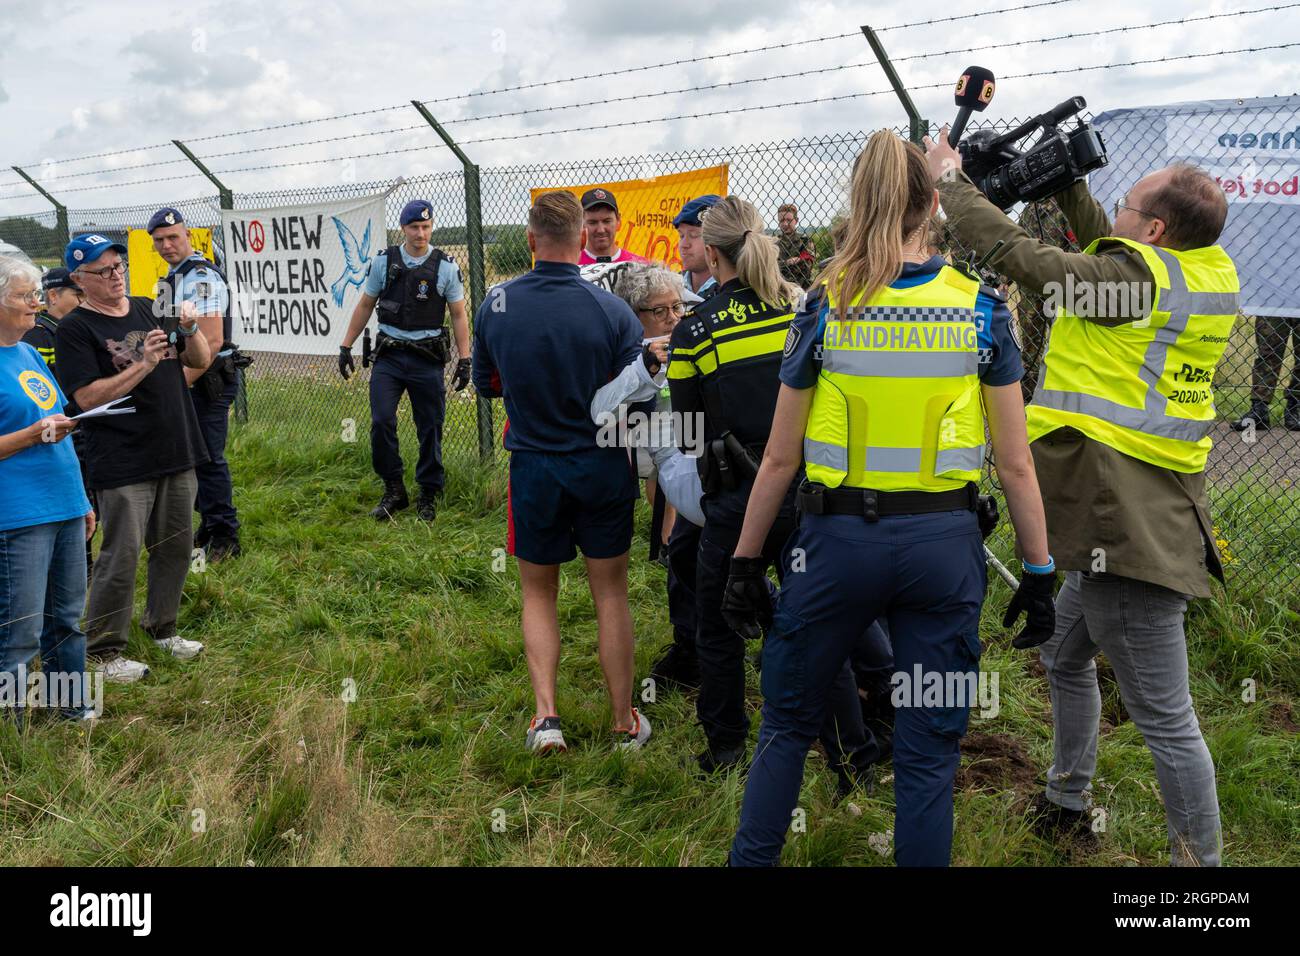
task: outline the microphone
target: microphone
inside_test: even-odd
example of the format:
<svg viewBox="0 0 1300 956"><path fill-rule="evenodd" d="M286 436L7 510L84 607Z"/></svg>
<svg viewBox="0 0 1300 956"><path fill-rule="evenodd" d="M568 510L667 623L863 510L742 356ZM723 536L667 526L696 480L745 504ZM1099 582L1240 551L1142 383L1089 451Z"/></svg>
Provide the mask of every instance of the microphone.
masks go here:
<svg viewBox="0 0 1300 956"><path fill-rule="evenodd" d="M954 100L959 109L957 116L949 135L949 145L955 148L968 121L972 111L983 111L992 100L995 88L995 79L992 71L980 66L971 66L966 69L956 85Z"/></svg>

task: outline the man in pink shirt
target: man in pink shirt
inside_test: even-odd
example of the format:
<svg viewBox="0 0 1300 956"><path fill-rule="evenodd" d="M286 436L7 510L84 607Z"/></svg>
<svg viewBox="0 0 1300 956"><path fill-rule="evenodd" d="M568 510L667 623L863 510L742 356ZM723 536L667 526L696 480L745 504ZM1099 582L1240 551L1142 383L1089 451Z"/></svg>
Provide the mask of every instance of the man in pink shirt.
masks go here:
<svg viewBox="0 0 1300 956"><path fill-rule="evenodd" d="M601 262L648 262L644 258L617 246L616 238L621 225L621 220L614 194L602 188L594 188L585 192L581 198L584 222L588 238L586 247L582 250L579 265L584 265Z"/></svg>

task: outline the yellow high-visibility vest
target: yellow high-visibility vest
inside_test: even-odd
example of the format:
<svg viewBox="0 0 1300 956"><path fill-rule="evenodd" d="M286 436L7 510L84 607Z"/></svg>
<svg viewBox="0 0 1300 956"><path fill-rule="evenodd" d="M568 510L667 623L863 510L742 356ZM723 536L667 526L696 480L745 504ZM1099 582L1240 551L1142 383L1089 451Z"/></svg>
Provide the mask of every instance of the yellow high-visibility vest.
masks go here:
<svg viewBox="0 0 1300 956"><path fill-rule="evenodd" d="M1203 471L1212 442L1209 436L1216 414L1211 383L1237 316L1240 286L1233 261L1219 245L1180 252L1118 238L1141 255L1151 271L1156 284L1149 316L1139 321L1104 327L1060 307L1052 326L1035 393L1027 411L1028 437L1031 442L1063 426L1073 426L1085 435L1136 459L1187 474ZM1093 242L1085 252L1093 253L1101 239Z"/></svg>
<svg viewBox="0 0 1300 956"><path fill-rule="evenodd" d="M822 340L822 363L803 443L808 480L826 485L889 490L946 491L978 479L984 457L984 416L978 376L978 282L946 264L928 281L905 288L881 288L864 305L859 292L840 321L833 298L828 295L829 312Z"/></svg>

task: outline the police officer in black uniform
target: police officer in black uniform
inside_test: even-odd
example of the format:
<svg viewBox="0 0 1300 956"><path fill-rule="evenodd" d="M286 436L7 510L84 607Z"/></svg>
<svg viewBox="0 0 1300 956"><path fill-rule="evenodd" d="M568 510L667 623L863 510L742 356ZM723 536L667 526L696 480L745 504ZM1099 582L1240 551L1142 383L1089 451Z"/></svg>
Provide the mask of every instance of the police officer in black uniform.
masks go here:
<svg viewBox="0 0 1300 956"><path fill-rule="evenodd" d="M80 289L72 279L68 269L60 267L49 270L42 275L41 284L45 307L37 316L34 327L23 336L22 341L35 347L53 373L55 369L54 343L59 321L80 304L82 296Z"/></svg>
<svg viewBox="0 0 1300 956"><path fill-rule="evenodd" d="M156 211L145 226L157 253L171 266L169 273L159 282L155 307L177 318L183 303L194 304L201 333L206 337L213 360L206 370L184 369L190 395L208 453L208 462L195 468L198 487L195 506L201 521L194 538L195 546L205 549L208 560L213 561L242 554L238 516L233 501L233 486L229 465L225 457L230 411L237 391L238 369L251 361L240 354L232 341L232 322L228 286L222 270L193 249L188 227L179 211L168 206Z"/></svg>
<svg viewBox="0 0 1300 956"><path fill-rule="evenodd" d="M350 349L378 304L379 329L370 381L372 465L386 487L371 516L382 521L409 506L398 442L396 413L403 391L409 393L420 447L416 475L420 490L416 512L422 520L433 521L436 515L435 499L442 495L445 482L441 448L446 396L445 364L450 356L446 313L450 311L459 356L452 384L456 391L466 388L471 375L470 342L463 281L459 267L445 252L430 246L433 224L432 205L425 200L413 200L403 207L399 220L406 241L376 254L370 264L365 284L340 347L339 372L346 380L355 369Z"/></svg>
<svg viewBox="0 0 1300 956"><path fill-rule="evenodd" d="M700 460L705 524L700 537L696 585L697 615L696 647L701 677L696 709L709 745L697 759L705 773L741 765L744 759L749 723L745 703L744 637L759 637L757 629L742 637L722 619L721 606L732 554L740 534L747 502L771 426L780 384L778 374L793 310L803 291L780 277L775 240L765 235L761 216L751 203L731 195L713 205L700 218L708 265L720 285L717 293L685 315L672 334L668 377L674 414L703 416L704 453ZM865 731L852 672L846 659L836 684L822 737L844 793L879 756L874 740ZM763 552L783 574L782 547L795 526L794 492L793 482Z"/></svg>

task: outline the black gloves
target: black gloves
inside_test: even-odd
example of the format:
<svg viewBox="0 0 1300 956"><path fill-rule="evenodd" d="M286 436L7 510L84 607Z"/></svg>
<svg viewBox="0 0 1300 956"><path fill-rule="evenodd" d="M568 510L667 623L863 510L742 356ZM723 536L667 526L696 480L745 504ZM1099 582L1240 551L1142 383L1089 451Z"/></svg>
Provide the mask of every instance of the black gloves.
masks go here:
<svg viewBox="0 0 1300 956"><path fill-rule="evenodd" d="M1003 627L1011 628L1022 611L1026 612L1026 626L1013 640L1012 647L1019 649L1026 649L1038 646L1052 637L1055 627L1054 589L1056 581L1056 573L1038 574L1025 572L1003 618Z"/></svg>
<svg viewBox="0 0 1300 956"><path fill-rule="evenodd" d="M976 512L981 534L984 539L988 538L996 528L999 520L999 511L996 499L992 496L980 495L978 499Z"/></svg>
<svg viewBox="0 0 1300 956"><path fill-rule="evenodd" d="M341 345L338 361L338 369L340 374L344 380L348 379L350 373L355 373L356 370L350 347Z"/></svg>
<svg viewBox="0 0 1300 956"><path fill-rule="evenodd" d="M454 375L452 384L453 390L458 391L463 390L468 384L470 380L472 363L470 358L463 358L458 361Z"/></svg>
<svg viewBox="0 0 1300 956"><path fill-rule="evenodd" d="M747 640L762 637L762 630L771 629L773 614L770 593L765 573L767 561L762 558L746 558L733 556L730 560L730 569L724 592L721 609L722 617L729 627Z"/></svg>

